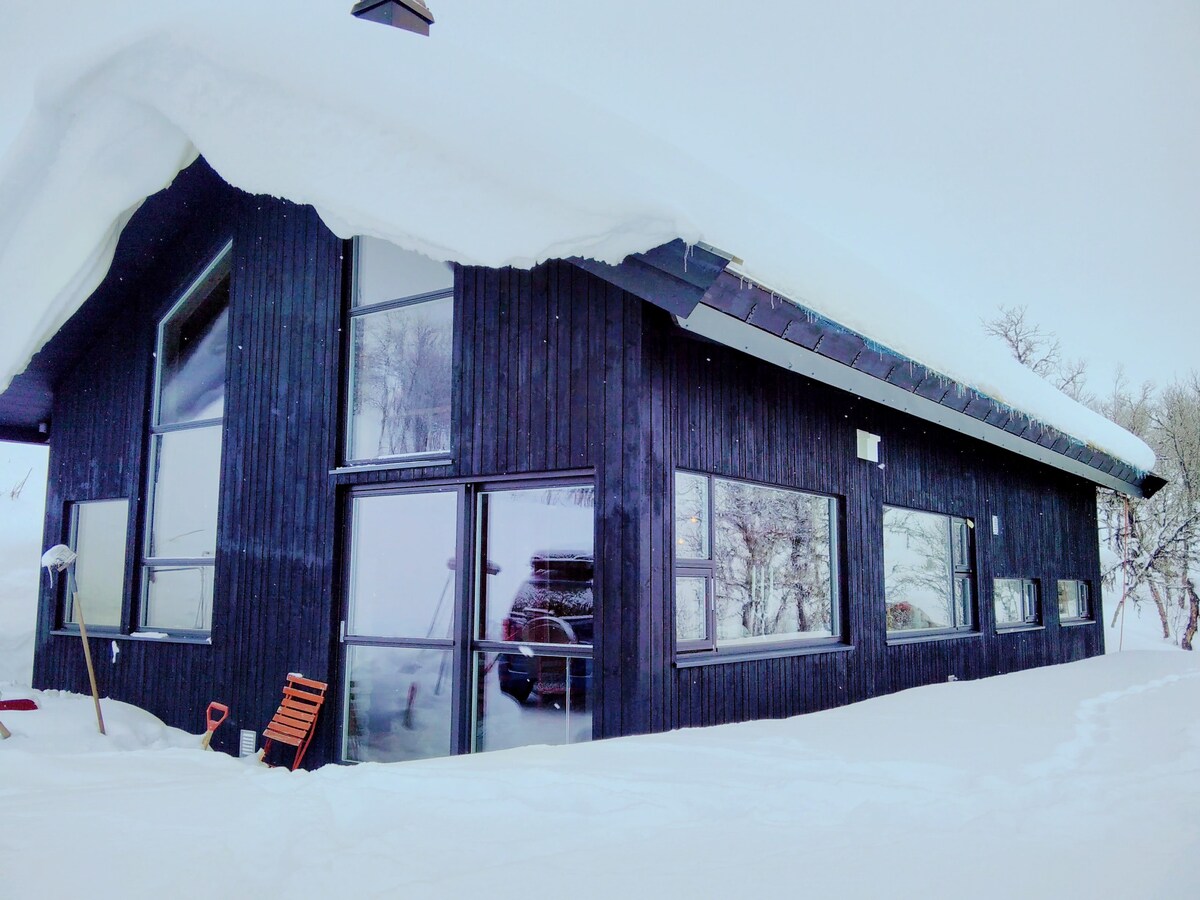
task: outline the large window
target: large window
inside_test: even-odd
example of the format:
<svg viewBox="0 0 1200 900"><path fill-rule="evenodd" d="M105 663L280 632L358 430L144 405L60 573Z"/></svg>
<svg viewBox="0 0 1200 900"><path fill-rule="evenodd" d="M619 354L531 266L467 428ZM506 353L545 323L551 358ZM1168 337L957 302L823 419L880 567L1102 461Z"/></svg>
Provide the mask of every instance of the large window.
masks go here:
<svg viewBox="0 0 1200 900"><path fill-rule="evenodd" d="M211 628L228 330L230 285L230 248L228 244L166 314L158 329L148 491L149 500L142 571L142 601L139 625L142 630L205 633Z"/></svg>
<svg viewBox="0 0 1200 900"><path fill-rule="evenodd" d="M69 545L77 554L73 574L64 581L62 620L64 624L78 624L80 607L87 628L119 629L122 624L129 510L129 502L124 498L73 503L71 507Z"/></svg>
<svg viewBox="0 0 1200 900"><path fill-rule="evenodd" d="M973 626L973 579L972 522L968 519L895 507L885 507L883 516L886 618L889 637L967 630Z"/></svg>
<svg viewBox="0 0 1200 900"><path fill-rule="evenodd" d="M527 484L357 489L351 496L346 618L344 628L343 760L389 762L534 744L563 744L589 740L592 734L592 688L594 488L590 483L567 480Z"/></svg>
<svg viewBox="0 0 1200 900"><path fill-rule="evenodd" d="M1031 579L997 578L993 582L994 606L997 629L1008 629L1041 625L1041 606L1037 582Z"/></svg>
<svg viewBox="0 0 1200 900"><path fill-rule="evenodd" d="M840 635L836 565L837 503L830 497L681 471L675 475L675 630L677 651L745 650L816 639L830 639Z"/></svg>
<svg viewBox="0 0 1200 900"><path fill-rule="evenodd" d="M1058 594L1058 606L1060 622L1076 622L1092 620L1091 597L1090 586L1088 582L1080 580L1059 580L1057 588Z"/></svg>
<svg viewBox="0 0 1200 900"><path fill-rule="evenodd" d="M450 449L452 358L453 268L377 239L362 237L355 240L353 301L350 317L350 376L345 455L349 463L448 453Z"/></svg>

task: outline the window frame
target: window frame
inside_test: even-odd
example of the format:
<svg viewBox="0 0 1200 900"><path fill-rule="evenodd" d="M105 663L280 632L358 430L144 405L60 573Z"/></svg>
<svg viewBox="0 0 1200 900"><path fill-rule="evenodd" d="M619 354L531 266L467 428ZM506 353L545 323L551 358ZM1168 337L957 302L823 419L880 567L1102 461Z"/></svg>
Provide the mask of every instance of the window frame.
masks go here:
<svg viewBox="0 0 1200 900"><path fill-rule="evenodd" d="M843 569L841 561L843 512L840 498L833 494L677 467L671 473L671 509L670 624L674 648L674 664L679 667L743 660L748 660L850 649L846 631L847 619L844 608ZM831 590L831 634L806 637L790 635L754 644L721 645L716 634L716 517L713 510L715 486L717 480L820 498L827 501L831 519L829 530L829 578ZM706 524L707 558L680 558L677 554L676 479L679 474L706 479ZM705 585L705 639L679 641L676 630L678 607L678 581L682 578L703 578Z"/></svg>
<svg viewBox="0 0 1200 900"><path fill-rule="evenodd" d="M343 382L344 393L339 412L341 423L339 438L341 462L336 472L405 468L449 463L454 457L456 438L454 423L454 410L457 381L454 376L455 341L459 275L457 266L447 263L452 280L449 287L358 305L357 300L360 291L362 254L360 250L360 235L350 239L349 291L345 305L343 350L345 362ZM448 298L451 304L451 342L450 417L447 446L444 450L423 451L385 456L351 456L352 434L355 422L353 408L355 385L355 367L354 334L355 320Z"/></svg>
<svg viewBox="0 0 1200 900"><path fill-rule="evenodd" d="M469 509L469 485L464 482L409 482L354 485L346 492L342 501L345 509L341 532L341 595L339 635L336 668L341 683L339 693L340 706L336 715L337 753L339 763L358 765L362 760L351 759L348 751L352 736L348 721L351 708L351 675L353 648L358 646L406 651L428 650L448 654L451 676L450 720L450 756L459 755L464 736L460 712L466 702L460 673L464 665L464 624L462 612L462 597L470 577L463 569L468 540L463 521ZM355 501L376 498L437 493L453 495L455 503L454 550L455 570L453 588L446 600L451 603L451 637L398 637L352 631L351 625L355 553Z"/></svg>
<svg viewBox="0 0 1200 900"><path fill-rule="evenodd" d="M951 638L980 633L980 611L978 602L975 527L973 517L926 509L883 503L882 525L888 509L938 516L948 520L948 556L950 563L946 573L953 616L957 621L959 610L955 592L960 584L970 591L968 602L970 621L963 623L958 622L948 627L895 630L887 629L887 578L886 553L881 533L880 552L883 557L883 587L885 639L888 644Z"/></svg>
<svg viewBox="0 0 1200 900"><path fill-rule="evenodd" d="M228 276L230 280L230 308L232 304L232 255L233 239L225 240L200 271L179 294L177 298L160 317L156 326L151 398L144 484L143 517L138 558L138 583L136 612L127 620L131 635L142 633L163 633L186 640L205 640L211 636L213 609L209 609L209 628L184 628L149 625L151 572L155 570L208 569L214 582L214 606L215 602L215 579L221 519L220 498L221 473L225 444L225 403L220 416L166 424L161 423L164 354L163 345L166 328L178 312L201 291L213 288ZM158 475L162 455L160 439L167 435L216 428L220 434L217 464L217 511L213 552L211 557L152 556ZM229 349L226 345L224 383L228 382Z"/></svg>
<svg viewBox="0 0 1200 900"><path fill-rule="evenodd" d="M1091 580L1083 579L1058 579L1056 586L1057 591L1056 602L1060 624L1070 626L1082 624L1091 624L1096 621ZM1075 595L1074 600L1077 610L1081 605L1085 610L1085 614L1063 617L1060 598L1063 584L1075 584Z"/></svg>
<svg viewBox="0 0 1200 900"><path fill-rule="evenodd" d="M125 496L112 496L67 501L64 519L66 527L66 545L74 552L78 553L79 508L85 505L105 503L124 503L126 516L124 539L122 543L127 550L121 559L121 604L116 625L87 622L85 612L85 623L89 631L111 636L121 636L129 614L130 576L127 551L130 535L134 532L132 519L136 511L135 503ZM76 563L69 569L69 575L60 576L55 580L56 600L56 620L58 630L76 633L80 630L78 622L70 618L74 611L74 604L70 589L71 584L77 585L74 571Z"/></svg>
<svg viewBox="0 0 1200 900"><path fill-rule="evenodd" d="M340 588L337 670L343 682L338 694L341 705L335 717L336 748L340 763L357 764L346 757L348 694L348 646L361 645L400 649L438 649L448 653L453 676L450 757L477 752L476 740L478 689L475 679L476 655L530 651L535 656L554 656L575 660L595 661L594 646L495 641L476 638L476 625L479 608L479 560L486 551L481 539L483 495L496 491L588 486L596 490L596 474L593 468L574 469L489 476L463 476L423 479L419 481L345 482L338 494L342 511L339 528L338 584ZM455 585L452 639L392 638L348 633L348 622L354 521L351 512L353 499L384 495L431 493L437 491L457 494L455 566L459 574ZM599 503L593 506L593 541L599 536ZM594 614L598 628L602 613L600 600L594 593Z"/></svg>
<svg viewBox="0 0 1200 900"><path fill-rule="evenodd" d="M1039 580L1033 578L1009 576L998 576L993 578L993 612L996 632L1006 632L1038 629L1044 625L1043 604ZM1021 599L1021 619L1000 621L995 598L997 584L1002 581L1019 583Z"/></svg>

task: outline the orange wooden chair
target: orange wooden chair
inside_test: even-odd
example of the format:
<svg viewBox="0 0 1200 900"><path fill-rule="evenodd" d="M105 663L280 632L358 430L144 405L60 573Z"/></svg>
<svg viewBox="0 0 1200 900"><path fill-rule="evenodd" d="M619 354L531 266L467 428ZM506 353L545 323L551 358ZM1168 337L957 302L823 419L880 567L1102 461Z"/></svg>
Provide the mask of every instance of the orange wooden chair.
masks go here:
<svg viewBox="0 0 1200 900"><path fill-rule="evenodd" d="M270 723L263 732L264 742L262 751L264 760L274 740L297 748L291 767L292 772L298 768L313 736L319 712L324 702L328 683L312 680L291 672L287 677L282 700Z"/></svg>

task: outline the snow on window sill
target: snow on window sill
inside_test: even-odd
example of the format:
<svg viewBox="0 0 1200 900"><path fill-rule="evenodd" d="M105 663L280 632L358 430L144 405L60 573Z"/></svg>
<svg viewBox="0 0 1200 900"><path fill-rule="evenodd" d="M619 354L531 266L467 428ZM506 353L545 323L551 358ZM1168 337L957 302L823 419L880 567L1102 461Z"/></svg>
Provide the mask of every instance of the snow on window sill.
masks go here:
<svg viewBox="0 0 1200 900"><path fill-rule="evenodd" d="M430 467L443 467L452 465L454 461L452 455L448 453L417 455L385 460L349 462L342 466L328 470L330 475L343 475L367 472L397 470Z"/></svg>
<svg viewBox="0 0 1200 900"><path fill-rule="evenodd" d="M688 668L767 659L852 651L855 645L834 641L816 643L792 644L754 649L721 650L693 652L680 652L675 655L674 664L676 668Z"/></svg>
<svg viewBox="0 0 1200 900"><path fill-rule="evenodd" d="M945 630L936 632L914 633L910 636L904 636L895 633L887 637L886 645L890 647L903 645L980 637L982 633L976 630Z"/></svg>
<svg viewBox="0 0 1200 900"><path fill-rule="evenodd" d="M133 641L210 646L212 643L211 636L207 634L172 634L164 632L144 632L124 633L96 628L89 628L89 638L122 641ZM78 637L80 633L77 628L61 628L51 631L52 636Z"/></svg>

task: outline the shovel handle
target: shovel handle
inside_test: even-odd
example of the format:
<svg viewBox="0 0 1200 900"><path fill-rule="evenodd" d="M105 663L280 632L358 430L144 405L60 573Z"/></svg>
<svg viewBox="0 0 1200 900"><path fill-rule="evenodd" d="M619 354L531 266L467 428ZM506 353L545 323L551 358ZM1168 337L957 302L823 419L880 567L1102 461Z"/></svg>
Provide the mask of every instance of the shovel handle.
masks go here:
<svg viewBox="0 0 1200 900"><path fill-rule="evenodd" d="M210 702L206 711L206 715L207 731L212 732L225 721L230 711L226 705L216 702ZM219 712L219 717L213 714Z"/></svg>

